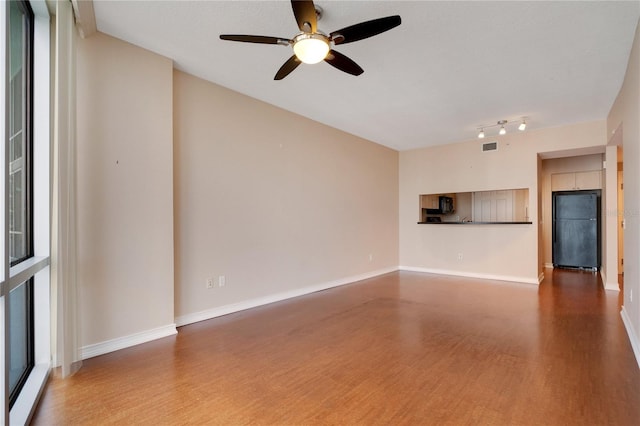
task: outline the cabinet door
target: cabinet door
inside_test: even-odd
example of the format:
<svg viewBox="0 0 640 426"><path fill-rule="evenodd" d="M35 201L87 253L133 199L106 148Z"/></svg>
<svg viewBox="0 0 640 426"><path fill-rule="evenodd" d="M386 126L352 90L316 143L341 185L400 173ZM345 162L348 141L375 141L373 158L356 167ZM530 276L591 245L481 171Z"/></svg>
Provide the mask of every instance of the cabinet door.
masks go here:
<svg viewBox="0 0 640 426"><path fill-rule="evenodd" d="M513 198L514 190L501 190L499 191L482 191L473 193L473 221L480 222L509 222L513 221Z"/></svg>
<svg viewBox="0 0 640 426"><path fill-rule="evenodd" d="M421 195L420 198L420 205L421 209L424 208L430 208L428 209L434 208L434 196L432 195Z"/></svg>
<svg viewBox="0 0 640 426"><path fill-rule="evenodd" d="M439 209L439 195L424 194L420 195L419 218L420 222L426 221L427 214L425 209Z"/></svg>
<svg viewBox="0 0 640 426"><path fill-rule="evenodd" d="M601 171L598 170L592 171L551 174L551 185L552 191L565 191L578 190L601 189Z"/></svg>
<svg viewBox="0 0 640 426"><path fill-rule="evenodd" d="M576 185L575 184L575 173L557 173L551 175L551 185L552 191L559 191L574 190Z"/></svg>
<svg viewBox="0 0 640 426"><path fill-rule="evenodd" d="M575 185L576 189L580 190L595 189L601 189L601 171L589 171L585 172L575 172Z"/></svg>
<svg viewBox="0 0 640 426"><path fill-rule="evenodd" d="M493 198L492 221L504 222L508 222L513 221L513 207L514 201L513 197L514 191L512 190L504 190L500 191L496 191Z"/></svg>
<svg viewBox="0 0 640 426"><path fill-rule="evenodd" d="M473 201L472 220L475 222L491 222L491 191L482 191L472 193Z"/></svg>

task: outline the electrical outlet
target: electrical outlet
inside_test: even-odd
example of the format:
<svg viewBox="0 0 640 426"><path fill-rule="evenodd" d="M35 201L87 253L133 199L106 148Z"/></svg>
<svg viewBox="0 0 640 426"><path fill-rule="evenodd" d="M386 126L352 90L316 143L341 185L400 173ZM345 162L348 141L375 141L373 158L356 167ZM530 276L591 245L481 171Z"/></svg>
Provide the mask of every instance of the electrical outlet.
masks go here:
<svg viewBox="0 0 640 426"><path fill-rule="evenodd" d="M458 253L457 255L457 259L460 261L463 260L463 253Z"/></svg>
<svg viewBox="0 0 640 426"><path fill-rule="evenodd" d="M214 287L214 283L213 278L207 278L206 283L206 288L209 289L213 288Z"/></svg>
<svg viewBox="0 0 640 426"><path fill-rule="evenodd" d="M222 275L218 277L218 287L224 287L226 283L226 279L225 276Z"/></svg>

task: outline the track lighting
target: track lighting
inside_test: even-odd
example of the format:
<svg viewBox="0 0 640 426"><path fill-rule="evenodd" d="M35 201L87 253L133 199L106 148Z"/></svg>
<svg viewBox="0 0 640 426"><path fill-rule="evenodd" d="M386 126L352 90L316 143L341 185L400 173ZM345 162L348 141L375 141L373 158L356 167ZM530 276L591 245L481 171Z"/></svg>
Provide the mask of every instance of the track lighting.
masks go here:
<svg viewBox="0 0 640 426"><path fill-rule="evenodd" d="M499 120L496 124L492 125L484 125L478 127L478 133L477 138L481 139L485 138L485 129L495 127L499 127L498 135L505 135L507 132L507 125L514 123L519 122L518 130L523 131L526 129L526 117L522 117L521 119L517 120Z"/></svg>

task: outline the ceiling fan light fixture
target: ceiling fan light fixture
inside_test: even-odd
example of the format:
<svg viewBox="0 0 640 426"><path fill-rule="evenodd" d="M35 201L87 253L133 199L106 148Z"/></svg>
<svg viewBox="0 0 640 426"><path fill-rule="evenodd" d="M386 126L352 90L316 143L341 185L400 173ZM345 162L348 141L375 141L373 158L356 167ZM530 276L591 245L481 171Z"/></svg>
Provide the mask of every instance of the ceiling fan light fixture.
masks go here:
<svg viewBox="0 0 640 426"><path fill-rule="evenodd" d="M314 64L320 62L325 59L330 50L328 37L320 33L309 34L307 33L301 33L294 38L293 43L293 49L296 56L301 62L308 64Z"/></svg>

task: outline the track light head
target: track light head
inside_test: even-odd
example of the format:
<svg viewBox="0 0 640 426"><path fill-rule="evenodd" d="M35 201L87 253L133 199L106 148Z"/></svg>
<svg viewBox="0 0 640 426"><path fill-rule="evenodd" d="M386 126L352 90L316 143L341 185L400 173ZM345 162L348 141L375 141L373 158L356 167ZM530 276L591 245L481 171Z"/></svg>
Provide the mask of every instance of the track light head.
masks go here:
<svg viewBox="0 0 640 426"><path fill-rule="evenodd" d="M526 129L526 121L523 119L518 128L518 130L523 131Z"/></svg>
<svg viewBox="0 0 640 426"><path fill-rule="evenodd" d="M504 126L504 125L508 123L508 121L506 120L501 120L497 122L497 125L501 126L499 132L500 135L504 135L506 134L506 130Z"/></svg>
<svg viewBox="0 0 640 426"><path fill-rule="evenodd" d="M479 139L483 139L485 136L484 129L481 129L479 133L478 132L478 137Z"/></svg>

